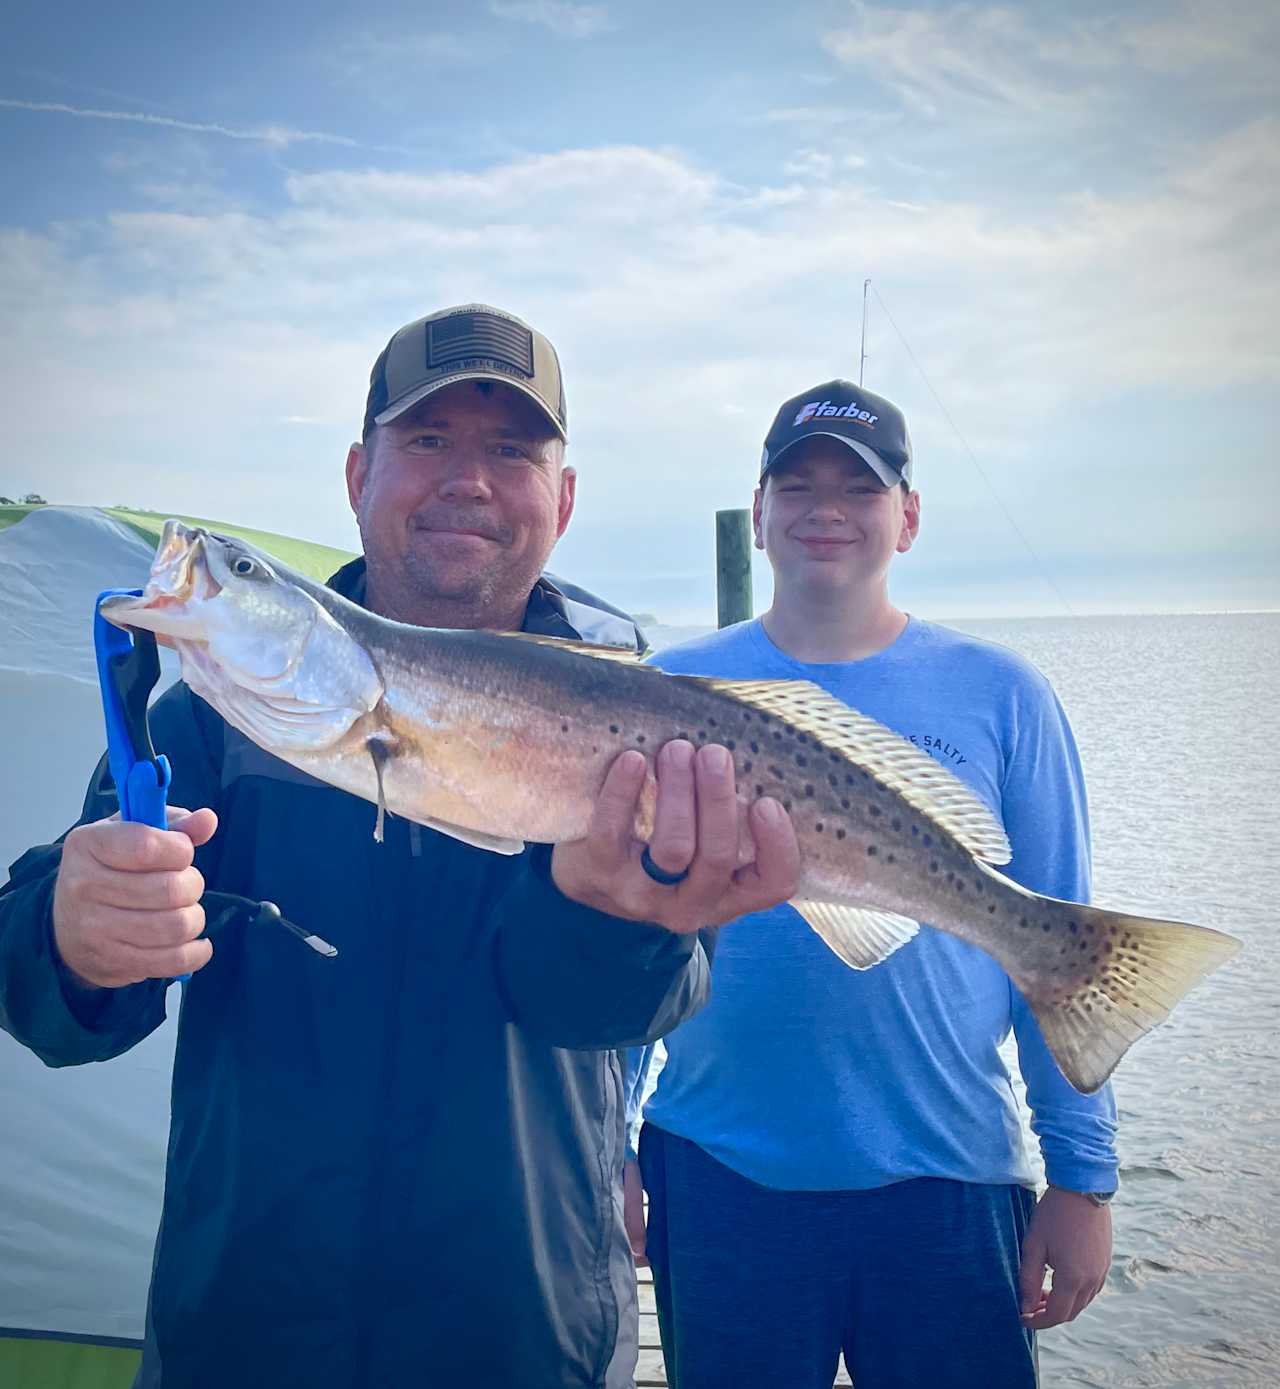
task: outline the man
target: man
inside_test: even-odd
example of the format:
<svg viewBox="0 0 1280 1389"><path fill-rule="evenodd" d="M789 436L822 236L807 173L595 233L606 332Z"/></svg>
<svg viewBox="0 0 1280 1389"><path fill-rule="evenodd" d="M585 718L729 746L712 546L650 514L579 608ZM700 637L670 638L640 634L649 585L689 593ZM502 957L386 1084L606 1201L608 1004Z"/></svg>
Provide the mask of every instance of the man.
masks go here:
<svg viewBox="0 0 1280 1389"><path fill-rule="evenodd" d="M0 898L0 1024L52 1066L109 1058L158 1026L172 977L188 973L177 1042L166 1188L141 1382L167 1389L363 1389L390 1384L628 1386L635 1360L635 1282L622 1221L623 1102L615 1047L654 1038L699 1007L708 982L696 928L789 895L799 858L788 818L770 802L752 807L757 865L736 870L737 807L726 750L669 743L657 757L658 811L650 847L630 834L646 759L624 753L607 774L587 839L504 859L395 818L375 844L374 807L298 773L253 746L180 683L152 709L154 739L174 767L170 829L115 822L108 772L99 768L79 825L59 844L25 854ZM573 512L575 473L562 462L567 423L558 361L549 342L510 314L471 304L402 327L374 365L362 441L350 449L346 477L365 552L331 583L385 617L433 625L503 628L635 643L634 627L582 594L569 600L540 571ZM287 934L237 919L203 935L205 889L270 901L340 950L332 963L300 950Z"/></svg>
<svg viewBox="0 0 1280 1389"><path fill-rule="evenodd" d="M1034 1332L1074 1318L1103 1285L1111 1250L1108 1198L1115 1188L1114 1103L1108 1090L1085 1098L1062 1079L1025 1004L993 959L944 933L927 931L870 971L851 971L787 905L740 920L718 934L712 1002L665 1041L669 1056L646 1110L639 1157L650 1199L647 1239L669 1381L674 1388L829 1389L841 1350L858 1389L1019 1389L1036 1383ZM774 601L764 617L660 653L665 670L688 674L810 680L928 749L1000 814L1013 848L1010 876L1043 893L1085 901L1089 874L1085 799L1077 753L1063 713L1045 679L1013 653L903 614L888 598L890 561L912 548L921 519L905 419L893 404L845 381L829 381L783 404L767 436L754 504L755 539L774 569ZM1051 1187L1036 1204L1009 1077L997 1049L1012 1028ZM636 1172L628 1165L628 1222L637 1254L647 1249ZM629 1067L632 1111L645 1084L649 1053ZM1047 1264L1054 1270L1051 1293L1042 1292Z"/></svg>

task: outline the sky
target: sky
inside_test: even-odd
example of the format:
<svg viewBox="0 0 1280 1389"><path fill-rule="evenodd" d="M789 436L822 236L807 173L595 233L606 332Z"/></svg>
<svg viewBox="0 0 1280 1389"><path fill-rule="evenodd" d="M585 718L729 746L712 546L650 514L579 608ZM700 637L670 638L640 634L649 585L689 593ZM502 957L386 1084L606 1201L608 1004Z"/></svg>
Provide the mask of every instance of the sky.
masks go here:
<svg viewBox="0 0 1280 1389"><path fill-rule="evenodd" d="M923 504L922 536L892 575L898 605L932 617L1280 608L1276 441L1280 421L1280 8L1271 0L913 4L796 0L788 5L554 0L385 1L367 16L335 3L52 5L11 2L0 64L0 407L7 435L0 494L208 516L356 549L341 473L377 352L399 325L451 303L486 301L519 314L553 339L564 366L580 501L552 569L662 623L714 622L714 511L749 505L763 436L782 400L838 375L863 382L906 410ZM757 561L756 606L768 605L768 569Z"/></svg>

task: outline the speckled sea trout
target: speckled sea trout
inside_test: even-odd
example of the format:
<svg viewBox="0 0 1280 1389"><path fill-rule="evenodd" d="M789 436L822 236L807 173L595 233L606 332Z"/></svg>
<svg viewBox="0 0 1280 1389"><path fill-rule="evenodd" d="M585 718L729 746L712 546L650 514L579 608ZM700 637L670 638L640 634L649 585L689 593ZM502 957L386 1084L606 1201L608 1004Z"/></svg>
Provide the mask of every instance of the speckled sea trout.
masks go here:
<svg viewBox="0 0 1280 1389"><path fill-rule="evenodd" d="M870 968L912 938L923 921L994 956L1027 999L1062 1072L1079 1091L1099 1088L1134 1041L1163 1019L1190 987L1239 948L1234 938L1200 926L1141 918L1034 895L995 870L1011 856L1003 829L983 802L925 751L807 683L669 676L621 652L528 635L413 627L382 619L238 541L169 521L142 597L111 599L103 611L119 625L150 630L179 652L185 681L250 739L291 765L378 805L377 834L387 810L481 848L514 854L528 841L552 843L583 837L607 770L620 751L637 748L651 763L635 832L647 840L654 810L653 758L669 739L722 743L733 756L741 803L744 862L752 850L744 819L751 798L774 796L790 811L802 851L801 877L793 905L836 954L854 968Z"/></svg>

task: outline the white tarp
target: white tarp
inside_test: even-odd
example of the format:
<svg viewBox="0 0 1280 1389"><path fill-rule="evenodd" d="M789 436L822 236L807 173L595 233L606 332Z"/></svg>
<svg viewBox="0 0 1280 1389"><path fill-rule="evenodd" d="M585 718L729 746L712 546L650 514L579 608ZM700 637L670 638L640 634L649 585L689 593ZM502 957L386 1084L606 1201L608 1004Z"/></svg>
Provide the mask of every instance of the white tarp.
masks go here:
<svg viewBox="0 0 1280 1389"><path fill-rule="evenodd" d="M173 1019L128 1054L110 1062L53 1070L0 1032L0 1329L16 1329L104 1338L141 1339L154 1238L160 1210L175 1026ZM92 618L94 597L104 588L142 586L153 550L131 530L96 510L41 507L0 532L0 882L25 848L54 839L77 818L86 784L105 742L93 649ZM170 991L170 1014L177 1013L177 988ZM170 662L161 685L177 673Z"/></svg>

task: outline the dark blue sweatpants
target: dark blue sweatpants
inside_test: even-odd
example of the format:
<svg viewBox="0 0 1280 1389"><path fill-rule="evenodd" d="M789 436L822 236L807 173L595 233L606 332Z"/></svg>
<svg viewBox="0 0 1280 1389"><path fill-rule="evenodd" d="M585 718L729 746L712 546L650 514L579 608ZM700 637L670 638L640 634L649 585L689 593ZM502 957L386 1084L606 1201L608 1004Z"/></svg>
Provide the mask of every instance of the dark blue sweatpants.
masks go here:
<svg viewBox="0 0 1280 1389"><path fill-rule="evenodd" d="M675 1389L830 1389L842 1349L856 1389L1036 1389L1035 1337L1020 1325L1018 1279L1021 1244L1035 1201L1026 1189L920 1178L866 1191L798 1192L765 1188L734 1172L686 1140L645 1124L639 1152L649 1203L647 1243L669 1384Z"/></svg>

